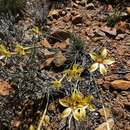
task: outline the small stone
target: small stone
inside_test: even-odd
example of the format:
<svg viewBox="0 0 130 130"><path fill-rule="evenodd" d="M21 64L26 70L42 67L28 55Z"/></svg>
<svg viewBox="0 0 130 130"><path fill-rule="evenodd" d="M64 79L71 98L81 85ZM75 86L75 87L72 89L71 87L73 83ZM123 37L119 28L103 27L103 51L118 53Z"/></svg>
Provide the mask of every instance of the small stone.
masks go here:
<svg viewBox="0 0 130 130"><path fill-rule="evenodd" d="M46 49L44 51L44 56L47 58L53 57L55 54L55 52L51 52Z"/></svg>
<svg viewBox="0 0 130 130"><path fill-rule="evenodd" d="M48 67L50 66L54 59L53 56L52 58L48 58L44 63L45 64L41 65L41 68Z"/></svg>
<svg viewBox="0 0 130 130"><path fill-rule="evenodd" d="M122 80L116 80L112 82L111 83L111 87L115 89L126 90L128 90L130 87L130 81Z"/></svg>
<svg viewBox="0 0 130 130"><path fill-rule="evenodd" d="M125 79L130 81L130 73L127 73L124 77Z"/></svg>
<svg viewBox="0 0 130 130"><path fill-rule="evenodd" d="M114 125L114 120L111 118L107 120L108 121L101 124L96 128L94 129L97 130L108 130L108 127L106 126L109 126L109 130L113 130L112 129Z"/></svg>
<svg viewBox="0 0 130 130"><path fill-rule="evenodd" d="M67 15L69 14L65 15L63 20L65 21L63 22L69 22L70 18L71 20L71 15Z"/></svg>
<svg viewBox="0 0 130 130"><path fill-rule="evenodd" d="M11 86L8 82L1 79L0 80L0 96L7 96L11 93L9 92L12 92L13 88Z"/></svg>
<svg viewBox="0 0 130 130"><path fill-rule="evenodd" d="M118 45L117 48L117 54L121 56L123 56L125 54L126 50L125 46L121 45Z"/></svg>
<svg viewBox="0 0 130 130"><path fill-rule="evenodd" d="M72 23L75 24L75 25L83 22L83 17L80 15L76 15L78 16L74 16L72 19Z"/></svg>
<svg viewBox="0 0 130 130"><path fill-rule="evenodd" d="M70 37L70 34L69 33L62 30L57 30L51 33L51 38L50 38L53 42L54 43L58 41L59 41L58 39L60 39L61 42L63 40L65 40Z"/></svg>
<svg viewBox="0 0 130 130"><path fill-rule="evenodd" d="M94 4L92 3L90 3L86 5L87 10L88 9L92 9L91 10L95 8Z"/></svg>
<svg viewBox="0 0 130 130"><path fill-rule="evenodd" d="M71 5L75 8L78 8L78 4L74 3Z"/></svg>
<svg viewBox="0 0 130 130"><path fill-rule="evenodd" d="M125 34L119 34L116 36L116 40L121 40L125 38Z"/></svg>
<svg viewBox="0 0 130 130"><path fill-rule="evenodd" d="M128 93L127 98L130 103L130 94L129 95Z"/></svg>
<svg viewBox="0 0 130 130"><path fill-rule="evenodd" d="M85 6L87 2L86 0L81 0L80 5Z"/></svg>
<svg viewBox="0 0 130 130"><path fill-rule="evenodd" d="M109 81L113 81L119 79L119 75L117 74L113 74L108 76L107 77L106 75L105 80Z"/></svg>
<svg viewBox="0 0 130 130"><path fill-rule="evenodd" d="M110 109L108 108L103 108L105 109L102 108L98 110L98 111L102 117L105 117L106 116L108 118L112 116L112 113ZM106 114L107 115L105 115L105 114Z"/></svg>
<svg viewBox="0 0 130 130"><path fill-rule="evenodd" d="M101 27L101 31L102 31L112 36L116 36L117 34L116 28L103 27L102 29Z"/></svg>
<svg viewBox="0 0 130 130"><path fill-rule="evenodd" d="M105 33L100 30L96 29L98 30L95 30L95 32L96 36L100 36L105 37L106 36Z"/></svg>
<svg viewBox="0 0 130 130"><path fill-rule="evenodd" d="M127 66L130 67L130 60L127 61Z"/></svg>
<svg viewBox="0 0 130 130"><path fill-rule="evenodd" d="M54 57L53 63L54 61L55 66L59 67L63 65L64 65L64 64L66 60L66 58L60 50L59 53L58 51Z"/></svg>
<svg viewBox="0 0 130 130"><path fill-rule="evenodd" d="M130 14L130 7L127 7L127 12L129 16Z"/></svg>
<svg viewBox="0 0 130 130"><path fill-rule="evenodd" d="M42 39L44 40L41 40L40 44L41 42L41 46L42 45L46 48L52 48L50 44L47 39Z"/></svg>

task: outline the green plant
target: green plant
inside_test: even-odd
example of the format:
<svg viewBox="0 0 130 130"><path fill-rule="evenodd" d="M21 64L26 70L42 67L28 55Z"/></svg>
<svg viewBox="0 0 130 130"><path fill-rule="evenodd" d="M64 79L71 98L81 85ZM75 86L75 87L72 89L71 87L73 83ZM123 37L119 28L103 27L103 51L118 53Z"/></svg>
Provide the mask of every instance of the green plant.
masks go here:
<svg viewBox="0 0 130 130"><path fill-rule="evenodd" d="M114 59L107 57L108 53L107 49L105 48L100 52L102 53L98 54L94 52L90 53L91 58L95 61L95 63L91 65L90 72L93 72L99 68L101 74L104 75L107 73L106 65L110 65L114 63L116 61Z"/></svg>
<svg viewBox="0 0 130 130"><path fill-rule="evenodd" d="M84 44L83 40L74 34L70 34L70 39L71 47L71 51L80 51L84 49Z"/></svg>
<svg viewBox="0 0 130 130"><path fill-rule="evenodd" d="M67 97L64 98L59 100L59 102L62 106L67 107L63 112L62 115L63 118L65 118L71 115L78 121L83 120L86 116L86 109L90 109L88 110L93 111L94 109L94 107L92 103L91 104L91 100L94 98L91 96L85 97L83 94L76 89L74 89L71 96Z"/></svg>
<svg viewBox="0 0 130 130"><path fill-rule="evenodd" d="M26 0L0 0L0 12L4 12L5 13L10 11L14 14L15 14L19 11L23 9L24 9L24 8L26 4Z"/></svg>

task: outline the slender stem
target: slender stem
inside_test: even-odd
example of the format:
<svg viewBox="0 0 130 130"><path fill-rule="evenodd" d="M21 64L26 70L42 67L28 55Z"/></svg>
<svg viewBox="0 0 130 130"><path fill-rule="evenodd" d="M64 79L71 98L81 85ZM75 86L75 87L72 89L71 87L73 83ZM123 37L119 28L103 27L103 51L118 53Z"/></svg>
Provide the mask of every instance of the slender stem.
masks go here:
<svg viewBox="0 0 130 130"><path fill-rule="evenodd" d="M107 130L110 130L109 123L108 122L107 115L104 105L102 98L103 99L99 91L98 95L102 105L104 113L105 118L107 125ZM98 90L99 88L95 81L95 78L91 72L91 76L93 77L91 77L94 81L94 82L96 86Z"/></svg>
<svg viewBox="0 0 130 130"><path fill-rule="evenodd" d="M47 103L45 109L41 118L38 125L37 130L41 130L42 124L46 114L49 102L49 90L48 88L48 92Z"/></svg>
<svg viewBox="0 0 130 130"><path fill-rule="evenodd" d="M69 120L68 124L69 124L68 128L70 129L71 125L72 114L71 113Z"/></svg>
<svg viewBox="0 0 130 130"><path fill-rule="evenodd" d="M64 74L62 78L59 80L60 82L64 79L67 74Z"/></svg>

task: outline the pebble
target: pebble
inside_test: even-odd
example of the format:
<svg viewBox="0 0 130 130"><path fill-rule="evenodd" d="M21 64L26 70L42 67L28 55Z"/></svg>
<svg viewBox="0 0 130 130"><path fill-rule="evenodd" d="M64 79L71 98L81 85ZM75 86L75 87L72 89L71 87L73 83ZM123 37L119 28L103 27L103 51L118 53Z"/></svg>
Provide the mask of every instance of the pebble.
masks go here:
<svg viewBox="0 0 130 130"><path fill-rule="evenodd" d="M130 87L130 81L122 80L115 80L111 82L111 87L115 89L126 90L128 90Z"/></svg>
<svg viewBox="0 0 130 130"><path fill-rule="evenodd" d="M108 121L101 124L96 128L94 129L97 130L108 130L107 125L109 125L109 130L113 130L112 129L114 125L114 120L111 118L107 120Z"/></svg>
<svg viewBox="0 0 130 130"><path fill-rule="evenodd" d="M95 8L94 4L92 3L90 3L86 5L87 10L88 9L92 9L91 10Z"/></svg>
<svg viewBox="0 0 130 130"><path fill-rule="evenodd" d="M78 16L74 16L72 19L72 23L75 24L75 25L83 22L83 17L80 15L76 15Z"/></svg>
<svg viewBox="0 0 130 130"><path fill-rule="evenodd" d="M124 77L125 79L130 81L130 73L127 73Z"/></svg>

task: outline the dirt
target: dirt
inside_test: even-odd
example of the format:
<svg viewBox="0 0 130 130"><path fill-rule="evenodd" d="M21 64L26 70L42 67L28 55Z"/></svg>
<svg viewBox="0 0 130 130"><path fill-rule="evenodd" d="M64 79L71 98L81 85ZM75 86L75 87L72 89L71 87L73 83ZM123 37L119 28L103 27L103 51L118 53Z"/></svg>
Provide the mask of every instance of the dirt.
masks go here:
<svg viewBox="0 0 130 130"><path fill-rule="evenodd" d="M108 122L111 121L110 126L111 130L130 130L130 78L129 80L130 70L130 17L129 12L127 12L126 3L124 5L120 5L116 7L115 3L109 2L102 3L99 1L87 1L74 0L65 4L63 1L55 2L44 5L47 8L43 18L41 18L42 12L38 13L41 7L37 8L37 6L41 6L40 3L35 4L35 0L27 2L26 10L21 17L11 15L11 18L6 14L5 16L1 15L0 18L0 43L3 43L12 53L17 43L27 46L33 46L30 53L24 56L13 56L7 60L5 65L2 64L3 61L0 62L0 87L4 81L4 89L0 90L0 130L29 130L30 125L33 125L36 130L40 119L45 109L47 103L49 104L47 110L47 120L43 121L42 130L95 130L102 127L107 130L107 124L103 113L100 112L104 106L110 114L108 117ZM76 121L72 118L70 125L68 121L70 118L62 119L60 115L64 109L59 103L59 99L60 99L66 96L70 96L72 89L75 82L79 91L86 95L93 95L94 98L93 103L96 109L92 112L87 110L87 114L85 120L80 122ZM89 54L89 53L94 51L98 52L103 48L107 48L109 51L109 55L115 59L115 63L110 66L107 75L103 76L97 71L91 75L89 72L89 67L93 62ZM67 82L67 80L63 80L63 85L61 89L57 90L52 87L52 81L61 78L65 70L75 63L80 65L85 69L81 75L81 81L77 82L75 81L71 83ZM113 27L108 26L108 17L113 15L116 8L120 15L121 19L118 20ZM33 35L31 30L34 26L38 26L43 35ZM51 9L54 12L52 12L47 16ZM129 5L128 1L127 5Z"/></svg>

